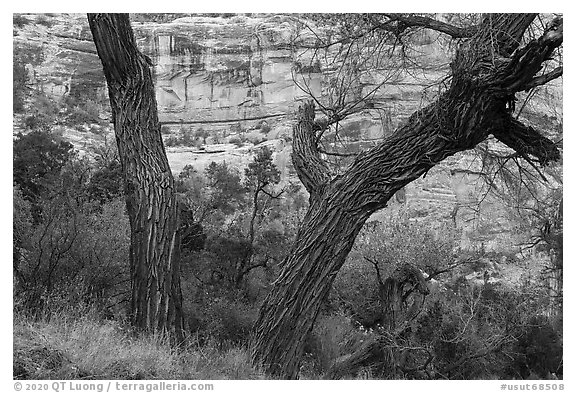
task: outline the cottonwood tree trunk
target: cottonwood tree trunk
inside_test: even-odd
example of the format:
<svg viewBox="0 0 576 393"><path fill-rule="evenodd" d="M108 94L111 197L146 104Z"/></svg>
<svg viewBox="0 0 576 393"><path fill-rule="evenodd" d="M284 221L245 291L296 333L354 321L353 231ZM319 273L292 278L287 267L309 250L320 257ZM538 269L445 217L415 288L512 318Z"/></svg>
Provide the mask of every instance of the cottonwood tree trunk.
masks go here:
<svg viewBox="0 0 576 393"><path fill-rule="evenodd" d="M297 378L305 341L336 276L352 247L355 239L368 217L376 211L385 207L387 202L398 190L419 177L448 156L474 147L491 134L526 158L530 155L543 164L559 158L559 152L553 143L513 117L508 104L516 92L550 80L553 76L535 77L541 65L562 42L562 20L557 20L536 40L519 49L521 37L536 15L492 15L487 16L480 25L470 29L469 38L463 40L452 64L452 82L450 87L437 101L413 114L406 123L378 146L360 154L343 174L333 175L317 149L317 133L322 130L322 122L315 122L314 105L310 102L300 107L293 133L293 162L300 179L310 194L310 207L300 227L291 252L282 264L283 268L261 308L254 327L252 343L252 360L279 378Z"/></svg>
<svg viewBox="0 0 576 393"><path fill-rule="evenodd" d="M128 14L88 14L88 19L98 54L102 62L108 87L117 144L124 177L127 207L131 230L130 263L132 284L131 317L132 323L139 328L149 331L173 331L178 339L182 339L183 320L178 258L177 217L178 213L174 182L161 137L154 89L149 59L138 50Z"/></svg>

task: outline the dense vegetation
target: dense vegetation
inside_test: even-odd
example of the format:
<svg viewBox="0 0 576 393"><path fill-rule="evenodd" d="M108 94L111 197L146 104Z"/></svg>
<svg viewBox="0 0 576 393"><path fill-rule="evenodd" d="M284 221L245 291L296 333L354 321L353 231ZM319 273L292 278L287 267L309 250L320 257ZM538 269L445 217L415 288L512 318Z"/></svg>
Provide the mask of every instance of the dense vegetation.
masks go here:
<svg viewBox="0 0 576 393"><path fill-rule="evenodd" d="M225 162L213 162L202 170L188 165L176 177L176 192L183 207L179 224L182 285L186 341L177 347L170 337L139 332L128 323L130 288L129 253L130 233L120 161L116 149L108 143L92 146L87 154L76 149L57 131L63 127L103 131L106 103L79 84L60 102L32 87L27 69L42 61L42 52L36 48L14 47L14 111L18 131L14 136L13 246L14 298L14 377L20 379L245 379L269 377L264 371L250 365L249 343L260 305L273 286L285 256L289 254L309 202L299 183L281 177L270 148L254 146L249 164L242 169ZM394 206L387 220L368 222L359 235L305 343L305 358L300 371L301 378L467 379L562 378L563 372L561 303L549 294L547 277L537 270L513 286L498 269L522 263L515 252L488 252L482 247L460 248L461 231L450 223L433 223L420 220L401 204ZM527 188L531 194L517 192L515 201L502 195L510 205L510 217L539 232L536 247L547 253L562 255L561 189L543 192L539 187ZM200 128L173 139L173 145L205 144L210 134ZM136 20L160 22L180 16L171 14L162 19L151 14ZM359 138L359 129L349 128L341 136L355 140ZM510 178L510 189L519 190L525 182ZM534 206L531 213L517 210L519 204ZM14 25L22 27L28 19L14 17Z"/></svg>
<svg viewBox="0 0 576 393"><path fill-rule="evenodd" d="M120 176L114 175L115 162L85 161L50 134L37 130L15 139L14 236L15 377L24 378L236 378L264 377L260 372L246 366L248 339L261 301L276 276L279 262L287 251L307 201L294 185L280 186L270 150L260 150L243 174L226 163L213 163L201 173L188 166L178 177L178 191L189 207L182 244L182 270L188 343L184 348L172 348L164 338L137 335L127 344L123 337L134 335L126 322L129 274L127 263L129 232ZM337 278L333 293L325 304L318 323L307 342L303 378L317 378L326 375L348 378L525 378L531 374L543 378L562 373L562 316L548 318L550 299L539 281L526 278L519 288L500 283L467 281L464 277L510 255L458 250L459 233L451 229L423 229L401 211L387 222L369 225L362 233L349 260ZM415 265L427 274L430 291L423 295L409 279L400 283L404 301L393 325L386 314L388 301L379 288L403 264ZM344 370L330 368L338 358L357 349L371 339L384 340L386 353L379 359ZM28 177L15 176L24 169L45 168ZM84 357L81 348L100 354L96 357ZM36 179L39 187L31 187L28 179ZM89 333L95 339L82 343ZM33 149L20 148L33 143Z"/></svg>

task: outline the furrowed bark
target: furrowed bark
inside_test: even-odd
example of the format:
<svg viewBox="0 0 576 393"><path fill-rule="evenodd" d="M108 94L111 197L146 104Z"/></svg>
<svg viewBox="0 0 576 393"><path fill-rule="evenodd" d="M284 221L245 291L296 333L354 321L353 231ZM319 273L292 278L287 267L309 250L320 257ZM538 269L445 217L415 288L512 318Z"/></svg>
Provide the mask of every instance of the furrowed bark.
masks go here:
<svg viewBox="0 0 576 393"><path fill-rule="evenodd" d="M130 260L132 284L131 320L134 325L148 331L173 331L180 340L182 336L182 311L177 246L177 207L174 182L162 141L152 76L148 59L138 50L129 19L128 14L88 14L88 19L98 54L102 62L107 82L117 144L124 175L126 202L131 228Z"/></svg>
<svg viewBox="0 0 576 393"><path fill-rule="evenodd" d="M294 128L293 159L300 178L311 194L310 207L300 227L291 252L282 264L282 270L262 306L253 332L252 347L252 360L280 378L297 378L305 340L340 268L344 263L358 233L369 216L386 205L388 201L398 190L427 172L432 167L450 155L475 147L492 133L510 146L537 157L544 163L559 158L559 153L554 144L528 127L521 127L519 122L513 121L507 104L512 92L508 89L518 81L532 80L538 70L517 73L515 68L506 67L513 61L533 63L527 58L517 60L515 56L534 56L543 61L542 53L548 53L561 43L561 39L532 41L529 50L518 50L523 34L534 18L533 14L487 15L473 37L463 42L451 65L453 76L450 88L433 103L412 115L406 123L378 146L358 155L346 172L337 176L329 176L314 143L313 103L305 104L299 111L298 123ZM544 33L544 37L556 28L552 27ZM494 59L501 59L497 65Z"/></svg>
<svg viewBox="0 0 576 393"><path fill-rule="evenodd" d="M298 111L297 122L294 128L293 148L292 159L294 166L301 181L309 193L313 198L320 190L318 188L329 180L331 171L326 163L320 156L317 146L314 117L315 118L314 104L308 103L300 107Z"/></svg>

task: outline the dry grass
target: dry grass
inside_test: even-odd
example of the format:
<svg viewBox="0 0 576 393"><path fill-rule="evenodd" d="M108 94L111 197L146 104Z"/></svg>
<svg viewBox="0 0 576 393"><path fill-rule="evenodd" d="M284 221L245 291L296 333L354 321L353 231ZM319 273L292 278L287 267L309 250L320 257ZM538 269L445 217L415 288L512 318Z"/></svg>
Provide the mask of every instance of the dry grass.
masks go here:
<svg viewBox="0 0 576 393"><path fill-rule="evenodd" d="M164 338L150 335L136 335L119 322L100 320L93 311L79 317L63 312L37 321L31 321L21 316L15 316L14 325L14 378L23 379L262 379L265 375L250 365L249 356L246 350L239 348L220 350L211 343L200 346L191 344L185 348L175 349Z"/></svg>

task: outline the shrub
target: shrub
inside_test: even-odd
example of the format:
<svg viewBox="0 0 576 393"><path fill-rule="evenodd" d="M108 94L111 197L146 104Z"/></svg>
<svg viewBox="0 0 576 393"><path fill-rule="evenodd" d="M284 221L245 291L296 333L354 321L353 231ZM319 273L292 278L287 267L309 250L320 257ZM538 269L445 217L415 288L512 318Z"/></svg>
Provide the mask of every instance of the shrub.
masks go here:
<svg viewBox="0 0 576 393"><path fill-rule="evenodd" d="M359 330L354 328L352 320L344 315L336 313L319 316L312 332L308 337L304 349L304 355L303 376L313 378L326 372L337 358L347 353L357 346L366 336Z"/></svg>
<svg viewBox="0 0 576 393"><path fill-rule="evenodd" d="M552 373L561 377L563 373L562 369L563 357L562 339L560 334L553 326L550 320L543 315L530 317L526 323L521 326L521 334L515 346L515 358L510 367L509 372L514 376L520 376L526 379L532 372L544 380Z"/></svg>
<svg viewBox="0 0 576 393"><path fill-rule="evenodd" d="M164 139L164 144L169 147L178 146L196 146L196 141L193 136L192 131L186 130L182 132L180 136L170 136Z"/></svg>
<svg viewBox="0 0 576 393"><path fill-rule="evenodd" d="M106 203L123 195L123 175L121 166L119 161L113 160L104 167L96 171L91 177L87 189L89 199L96 200L101 203Z"/></svg>
<svg viewBox="0 0 576 393"><path fill-rule="evenodd" d="M14 25L20 28L24 27L24 26L29 24L30 22L28 19L21 14L13 14L13 25Z"/></svg>
<svg viewBox="0 0 576 393"><path fill-rule="evenodd" d="M24 126L29 129L47 132L51 131L54 125L59 119L59 105L51 99L41 93L37 93L33 98L33 107L32 114L24 118Z"/></svg>
<svg viewBox="0 0 576 393"><path fill-rule="evenodd" d="M176 137L172 136L169 137L164 139L164 142L165 146L170 147L177 146L178 144L178 140Z"/></svg>
<svg viewBox="0 0 576 393"><path fill-rule="evenodd" d="M194 137L198 139L201 139L204 144L206 143L206 138L210 136L210 133L203 129L205 128L201 127L194 132Z"/></svg>
<svg viewBox="0 0 576 393"><path fill-rule="evenodd" d="M207 312L206 316L208 320L206 324L206 329L208 333L222 345L227 346L247 345L251 332L251 328L257 317L257 309L251 307L236 300L232 300L218 299L212 303Z"/></svg>
<svg viewBox="0 0 576 393"><path fill-rule="evenodd" d="M53 22L50 21L46 15L41 15L43 14L36 16L35 23L41 25L42 25L48 28L52 27L53 23Z"/></svg>
<svg viewBox="0 0 576 393"><path fill-rule="evenodd" d="M385 224L372 224L363 230L349 259L337 276L326 310L333 313L344 313L363 326L372 329L381 339L380 350L390 351L393 368L372 368L372 376L386 378L443 378L454 379L525 378L531 373L543 378L553 373L562 374L562 334L548 318L528 316L541 315L547 304L547 295L533 284L526 284L520 288L511 288L501 284L473 284L463 278L470 266L464 266L438 277L453 276L448 280L459 284L444 287L429 294L423 300L418 314L392 329L380 325L386 309L381 301L375 267L363 259L368 258L378 264L382 279L388 277L399 263L409 263L429 273L443 269L446 265L454 262L454 249L457 235L439 238L431 231L402 220ZM321 338L317 336L315 348Z"/></svg>
<svg viewBox="0 0 576 393"><path fill-rule="evenodd" d="M383 281L388 277L400 266L407 264L429 273L442 268L452 263L455 257L453 253L458 239L457 234L446 228L439 229L440 237L431 229L424 228L419 224L411 222L405 216L391 217L388 222L367 224L362 230L346 263L339 272L334 284L334 290L330 300L335 306L352 315L355 320L363 326L368 328L373 327L385 319L385 305L381 304L376 268L370 261L377 263L378 270Z"/></svg>
<svg viewBox="0 0 576 393"><path fill-rule="evenodd" d="M304 74L315 73L320 73L322 72L321 67L319 60L317 60L313 63L308 63L308 64L297 61L294 64L294 69L296 73Z"/></svg>
<svg viewBox="0 0 576 393"><path fill-rule="evenodd" d="M234 137L229 140L229 143L234 144L238 147L242 147L243 145L243 143L241 139L237 137Z"/></svg>
<svg viewBox="0 0 576 393"><path fill-rule="evenodd" d="M88 99L80 105L74 106L68 116L67 119L68 124L73 125L96 123L100 122L100 117L101 107L94 101Z"/></svg>
<svg viewBox="0 0 576 393"><path fill-rule="evenodd" d="M15 183L18 184L24 197L32 201L37 199L41 193L45 191L71 157L73 153L71 144L63 141L59 141L50 133L37 131L26 134L18 134L15 139L13 145L13 178Z"/></svg>
<svg viewBox="0 0 576 393"><path fill-rule="evenodd" d="M266 135L271 131L271 127L268 123L267 121L263 120L261 122L257 124L256 129L257 129L261 130L259 131Z"/></svg>
<svg viewBox="0 0 576 393"><path fill-rule="evenodd" d="M26 239L22 241L22 248L26 250L26 257L18 261L19 280L15 288L15 294L24 310L36 314L45 310L61 309L72 304L88 304L95 303L100 307L107 307L111 312L122 311L115 306L122 298L115 297L125 291L128 284L128 262L129 227L123 201L114 201L104 205L101 212L94 213L88 206L77 205L73 198L59 197L43 203L39 223L27 233Z"/></svg>

